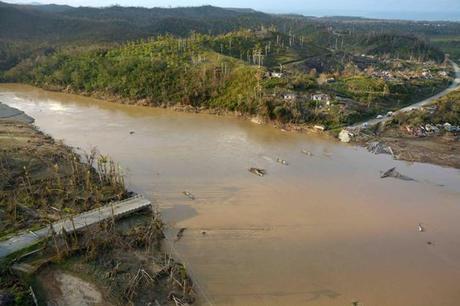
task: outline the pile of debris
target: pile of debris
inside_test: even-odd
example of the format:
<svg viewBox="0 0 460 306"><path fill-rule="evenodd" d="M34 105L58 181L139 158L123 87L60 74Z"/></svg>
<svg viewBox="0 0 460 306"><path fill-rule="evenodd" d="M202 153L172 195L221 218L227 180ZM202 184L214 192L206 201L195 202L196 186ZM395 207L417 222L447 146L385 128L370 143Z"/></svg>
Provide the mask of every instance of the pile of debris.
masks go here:
<svg viewBox="0 0 460 306"><path fill-rule="evenodd" d="M459 133L460 131L460 126L455 126L449 123L446 123L442 124L429 124L421 125L417 127L405 126L405 131L411 135L418 137L424 137L438 135L444 133L442 132Z"/></svg>
<svg viewBox="0 0 460 306"><path fill-rule="evenodd" d="M350 131L346 129L344 129L339 133L338 138L339 138L341 142L349 143L351 140L355 135Z"/></svg>
<svg viewBox="0 0 460 306"><path fill-rule="evenodd" d="M393 156L394 158L394 153L391 147L382 142L374 141L376 142L369 142L367 145L367 149L368 151L377 155L378 154L389 154Z"/></svg>

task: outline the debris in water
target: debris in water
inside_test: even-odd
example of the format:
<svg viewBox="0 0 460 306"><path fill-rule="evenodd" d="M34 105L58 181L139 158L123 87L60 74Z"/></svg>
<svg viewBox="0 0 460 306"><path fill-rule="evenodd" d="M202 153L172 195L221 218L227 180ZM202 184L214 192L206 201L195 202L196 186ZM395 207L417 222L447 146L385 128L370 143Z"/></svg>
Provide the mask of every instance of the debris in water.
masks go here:
<svg viewBox="0 0 460 306"><path fill-rule="evenodd" d="M313 156L313 155L310 151L304 150L303 150L300 152L308 156Z"/></svg>
<svg viewBox="0 0 460 306"><path fill-rule="evenodd" d="M427 245L433 245L433 244L430 240L429 242L428 240Z"/></svg>
<svg viewBox="0 0 460 306"><path fill-rule="evenodd" d="M191 193L187 191L184 191L183 194L192 200L195 200L195 196Z"/></svg>
<svg viewBox="0 0 460 306"><path fill-rule="evenodd" d="M132 135L136 133L134 131L130 131L129 134Z"/></svg>
<svg viewBox="0 0 460 306"><path fill-rule="evenodd" d="M201 231L202 235L206 235L206 231L202 231L202 233Z"/></svg>
<svg viewBox="0 0 460 306"><path fill-rule="evenodd" d="M266 171L264 169L256 168L250 168L249 171L254 174L259 176L262 177L265 175L266 175Z"/></svg>
<svg viewBox="0 0 460 306"><path fill-rule="evenodd" d="M407 181L414 181L416 180L407 176L403 175L397 171L395 167L388 170L381 175L381 178L384 178L391 177Z"/></svg>
<svg viewBox="0 0 460 306"><path fill-rule="evenodd" d="M176 236L176 241L180 240L183 236L184 232L187 228L181 228L178 232Z"/></svg>
<svg viewBox="0 0 460 306"><path fill-rule="evenodd" d="M420 232L424 232L425 230L423 226L419 223L418 226L418 231Z"/></svg>
<svg viewBox="0 0 460 306"><path fill-rule="evenodd" d="M276 161L281 164L286 165L288 165L288 162L286 160L280 159L278 156L276 160Z"/></svg>

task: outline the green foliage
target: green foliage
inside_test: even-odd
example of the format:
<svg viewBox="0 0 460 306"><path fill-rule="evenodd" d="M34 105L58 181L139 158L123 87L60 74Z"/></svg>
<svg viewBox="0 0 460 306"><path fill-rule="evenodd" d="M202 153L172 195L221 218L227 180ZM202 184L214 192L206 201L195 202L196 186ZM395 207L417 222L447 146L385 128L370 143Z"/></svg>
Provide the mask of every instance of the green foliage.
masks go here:
<svg viewBox="0 0 460 306"><path fill-rule="evenodd" d="M290 108L285 105L280 105L275 107L273 112L276 119L280 122L285 123L290 122L293 116L291 112Z"/></svg>
<svg viewBox="0 0 460 306"><path fill-rule="evenodd" d="M258 67L244 66L239 66L231 72L228 79L215 97L211 99L210 106L214 108L221 108L233 111L238 111L250 114L255 114L261 101L261 90L260 81L262 77L263 70L256 68Z"/></svg>
<svg viewBox="0 0 460 306"><path fill-rule="evenodd" d="M440 124L449 123L453 125L460 125L460 90L455 90L457 91L452 92L434 103L433 106L437 109L433 112L422 110L418 110L407 113L403 113L399 114L394 118L393 122L399 125L406 124L413 126L418 126L426 124Z"/></svg>
<svg viewBox="0 0 460 306"><path fill-rule="evenodd" d="M67 88L77 92L109 94L113 96L135 100L146 99L151 105L176 104L211 107L254 114L260 99L260 84L263 73L263 69L247 65L238 60L210 52L203 45L213 38L197 34L185 39L175 38L171 36L163 36L145 41L133 42L109 50L103 49L72 53L67 51L59 51L47 56L23 62L6 74L9 80L30 82L45 87Z"/></svg>

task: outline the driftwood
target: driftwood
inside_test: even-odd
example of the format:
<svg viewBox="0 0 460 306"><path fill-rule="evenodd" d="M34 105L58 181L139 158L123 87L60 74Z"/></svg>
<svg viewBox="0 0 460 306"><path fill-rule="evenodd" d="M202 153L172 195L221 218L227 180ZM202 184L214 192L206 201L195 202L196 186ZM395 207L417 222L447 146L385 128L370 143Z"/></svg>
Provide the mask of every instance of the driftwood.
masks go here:
<svg viewBox="0 0 460 306"><path fill-rule="evenodd" d="M304 150L302 150L301 153L308 156L313 156L313 155L310 151Z"/></svg>
<svg viewBox="0 0 460 306"><path fill-rule="evenodd" d="M250 172L261 177L264 177L262 176L266 175L266 170L258 168L250 168L249 171Z"/></svg>
<svg viewBox="0 0 460 306"><path fill-rule="evenodd" d="M183 194L192 200L195 200L195 196L191 193L187 191L184 191Z"/></svg>
<svg viewBox="0 0 460 306"><path fill-rule="evenodd" d="M176 241L179 241L183 236L183 234L186 229L187 228L181 228L178 232L176 236Z"/></svg>
<svg viewBox="0 0 460 306"><path fill-rule="evenodd" d="M381 178L385 178L390 177L399 179L407 181L414 181L416 180L407 176L403 175L397 171L395 167L394 167L382 173Z"/></svg>

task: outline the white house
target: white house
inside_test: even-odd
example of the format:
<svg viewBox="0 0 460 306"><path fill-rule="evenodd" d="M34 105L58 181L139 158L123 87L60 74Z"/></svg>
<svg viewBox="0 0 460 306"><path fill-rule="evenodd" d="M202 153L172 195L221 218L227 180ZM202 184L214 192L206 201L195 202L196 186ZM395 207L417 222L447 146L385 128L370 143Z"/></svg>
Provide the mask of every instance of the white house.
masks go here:
<svg viewBox="0 0 460 306"><path fill-rule="evenodd" d="M314 94L311 96L311 100L325 103L328 107L330 104L330 96L326 94L321 93L319 94Z"/></svg>
<svg viewBox="0 0 460 306"><path fill-rule="evenodd" d="M297 99L297 94L293 93L286 93L282 95L282 96L284 100L292 101Z"/></svg>

